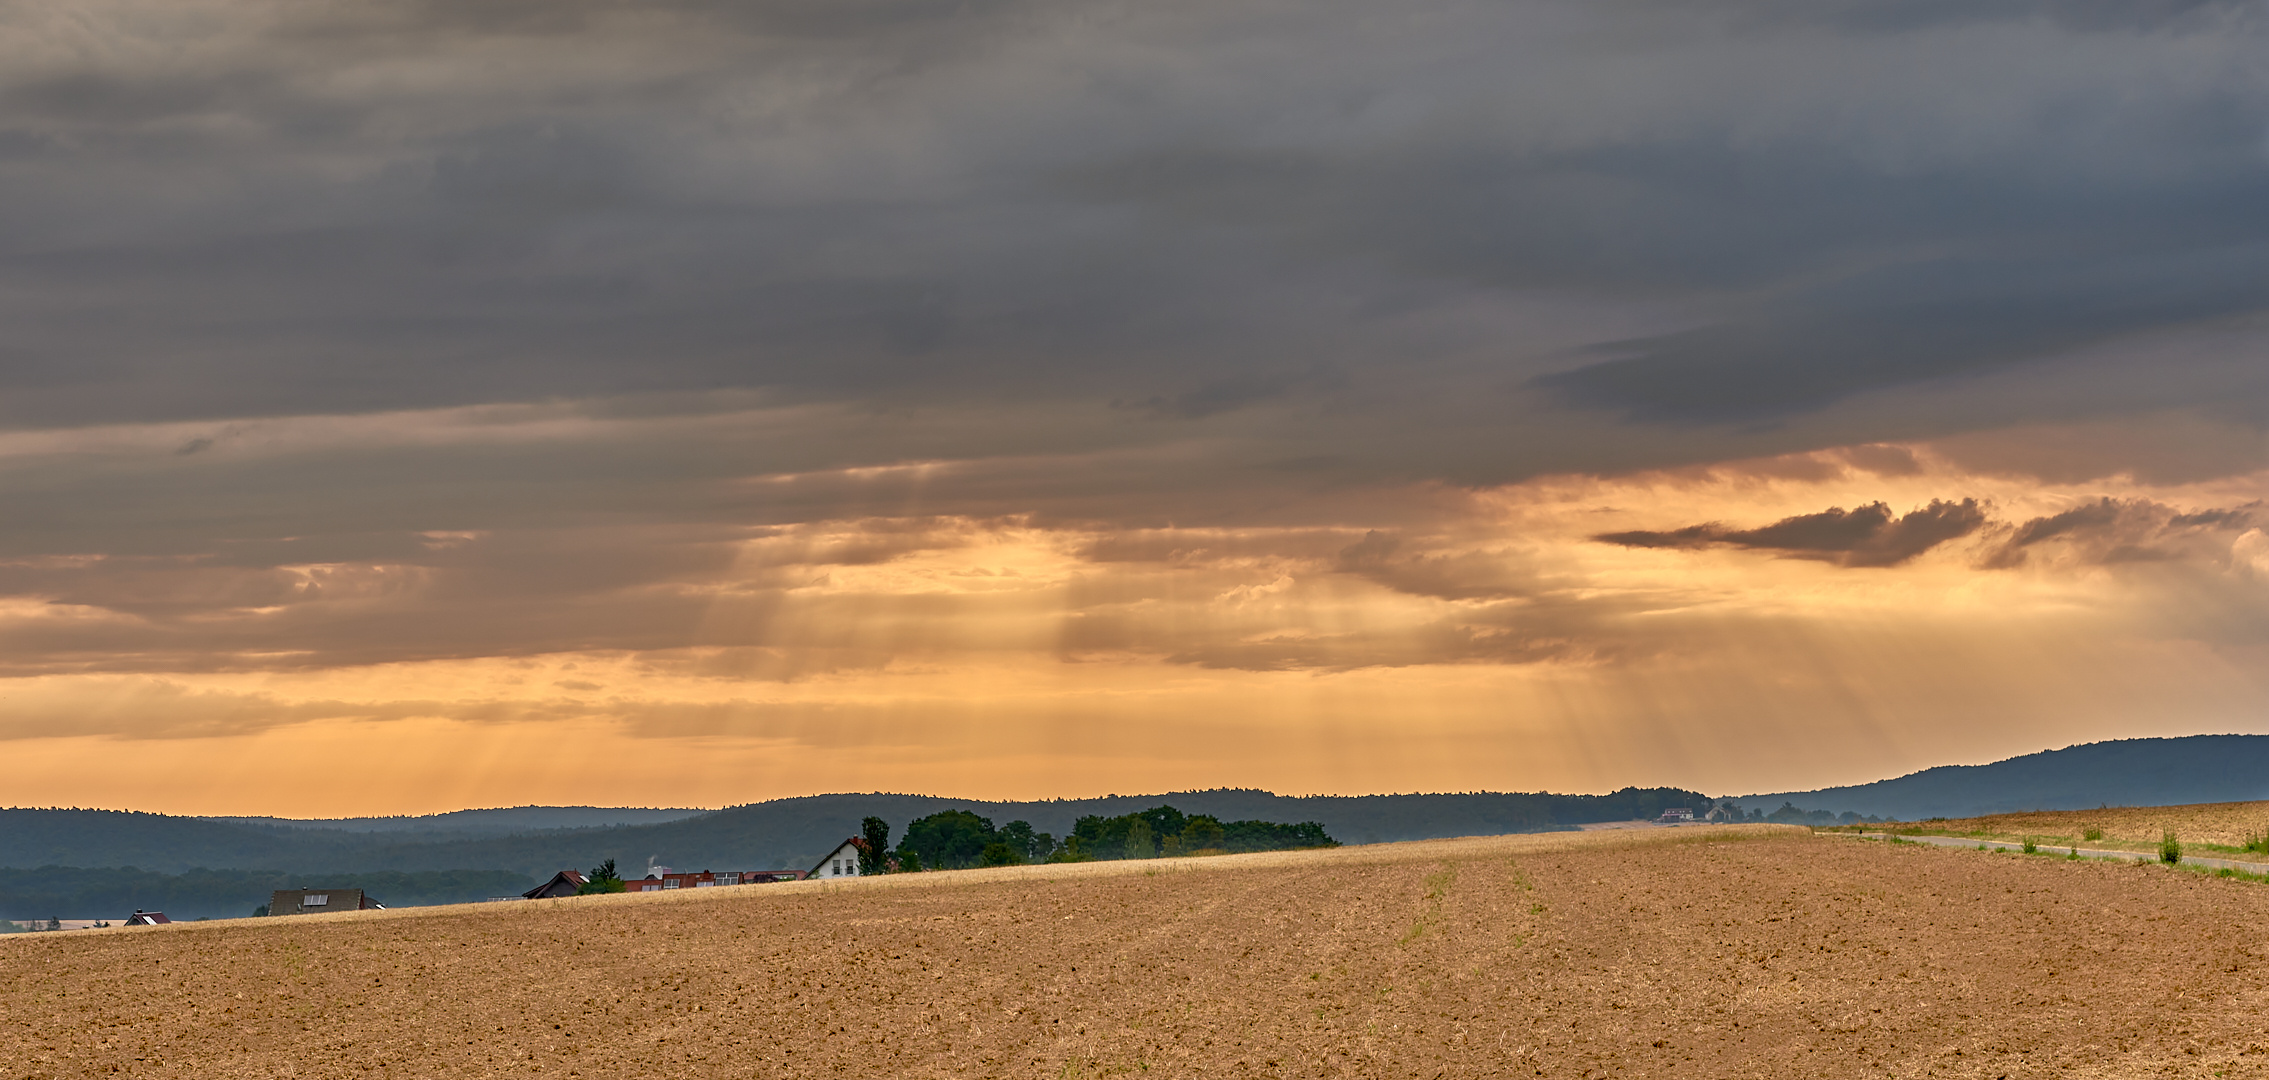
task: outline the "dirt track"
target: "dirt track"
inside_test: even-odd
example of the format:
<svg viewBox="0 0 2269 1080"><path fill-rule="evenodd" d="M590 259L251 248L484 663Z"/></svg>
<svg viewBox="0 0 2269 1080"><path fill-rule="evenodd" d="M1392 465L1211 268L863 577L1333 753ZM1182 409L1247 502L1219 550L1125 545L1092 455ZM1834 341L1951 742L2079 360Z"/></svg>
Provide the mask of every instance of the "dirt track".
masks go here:
<svg viewBox="0 0 2269 1080"><path fill-rule="evenodd" d="M755 887L682 897L591 900L0 938L0 1077L603 1076L644 1065L655 1075L1162 1076L2269 1076L2269 887L2167 870L1869 844L1777 832L1703 842L1700 830L1430 842L1291 856L915 876L843 886Z"/></svg>

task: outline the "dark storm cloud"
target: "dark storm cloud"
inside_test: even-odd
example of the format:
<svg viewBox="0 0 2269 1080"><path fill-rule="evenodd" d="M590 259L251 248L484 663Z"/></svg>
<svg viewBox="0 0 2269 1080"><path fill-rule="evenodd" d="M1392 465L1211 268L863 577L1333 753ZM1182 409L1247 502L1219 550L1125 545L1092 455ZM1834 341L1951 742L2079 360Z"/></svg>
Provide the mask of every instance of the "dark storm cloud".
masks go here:
<svg viewBox="0 0 2269 1080"><path fill-rule="evenodd" d="M1822 559L1853 567L1888 567L1905 562L1940 544L1975 532L1987 523L1986 513L1973 498L1955 502L1939 500L1899 516L1881 501L1849 510L1837 507L1819 513L1794 516L1758 529L1738 530L1711 523L1666 532L1634 531L1600 534L1592 539L1621 546L1656 548L1697 548L1718 545L1774 551L1795 557Z"/></svg>
<svg viewBox="0 0 2269 1080"><path fill-rule="evenodd" d="M2014 526L1982 563L1987 569L2007 569L2027 564L2037 552L2050 547L2054 559L2085 564L2160 562L2188 559L2211 565L2228 557L2232 536L2254 526L2261 518L2259 505L2207 509L2186 513L2148 499L2117 499L2106 497L2059 513L2035 517Z"/></svg>
<svg viewBox="0 0 2269 1080"><path fill-rule="evenodd" d="M2049 3L1428 4L1422 17L1244 2L1191 9L892 0L858 3L385 3L336 8L112 0L78 21L29 19L0 56L0 421L15 426L333 412L755 387L826 401L1114 401L1166 424L1227 419L1273 403L1318 401L1390 411L1377 435L1428 423L1488 429L1442 402L1486 396L1503 416L1569 402L1655 423L1782 421L1865 392L1961 377L2269 304L2269 218L2260 22L2249 5ZM1540 296L1582 301L1580 326L1477 325L1460 313ZM1577 445L1607 462L1615 424L1600 422ZM1510 456L1466 471L1517 476Z"/></svg>
<svg viewBox="0 0 2269 1080"><path fill-rule="evenodd" d="M1399 655L1518 659L1573 649L1581 620L1539 617L1560 587L1516 537L1456 538L1461 492L1545 473L1609 473L1945 435L2011 423L2212 407L2236 418L2215 467L2253 453L2261 328L2227 317L2264 304L2269 103L2251 9L2220 6L1556 3L1110 5L1082 2L421 0L310 7L227 0L104 0L25 14L0 43L0 597L31 613L6 629L10 671L186 670L710 645L749 678L875 665L889 650L807 627L832 577L971 545L969 531L1051 530L1111 574L1198 573L1233 608L1283 576L1301 598L1368 592L1463 609ZM1712 524L1619 536L1624 544L1741 547L1856 566L1893 565L1981 526L1975 506L1948 502L1898 515L1879 505L1746 530ZM1366 636L1271 637L1256 598L1221 643L1193 646L1156 627L1115 634L1110 596L1064 647L1138 646L1206 665L1329 666L1400 648ZM2211 558L2158 526L2114 542L1996 537L2001 560ZM1915 474L1915 454L1883 445L1778 460L1791 474ZM2151 352L2152 334L2207 323L2226 339L2194 356ZM2129 467L2134 450L2089 437L2090 477ZM2108 339L2143 342L2128 359L2069 358ZM2064 365L2067 379L2022 379L2024 363Z"/></svg>

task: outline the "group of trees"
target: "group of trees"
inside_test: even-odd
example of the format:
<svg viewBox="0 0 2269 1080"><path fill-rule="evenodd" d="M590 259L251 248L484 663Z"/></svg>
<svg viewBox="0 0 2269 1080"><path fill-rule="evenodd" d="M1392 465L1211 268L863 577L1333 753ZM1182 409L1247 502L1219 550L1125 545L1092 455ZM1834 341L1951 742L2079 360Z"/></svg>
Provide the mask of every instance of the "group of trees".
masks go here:
<svg viewBox="0 0 2269 1080"><path fill-rule="evenodd" d="M968 810L946 810L910 822L895 851L888 848L888 826L879 819L869 817L861 839L863 872L950 869L1035 863L1136 859L1339 846L1318 823L1285 824L1265 821L1221 821L1209 815L1186 815L1172 806L1163 806L1115 817L1091 815L1078 818L1071 834L1061 840L1018 819L996 828L991 820Z"/></svg>
<svg viewBox="0 0 2269 1080"><path fill-rule="evenodd" d="M1765 822L1816 825L1846 825L1866 823L1878 823L1884 820L1874 815L1863 815L1850 810L1839 814L1825 810L1803 810L1785 800L1780 808L1769 813L1752 807L1745 813L1735 802L1722 803L1720 809L1737 821Z"/></svg>
<svg viewBox="0 0 2269 1080"><path fill-rule="evenodd" d="M577 895L586 895L625 892L628 888L618 872L616 860L609 858L589 872L584 883L577 890Z"/></svg>

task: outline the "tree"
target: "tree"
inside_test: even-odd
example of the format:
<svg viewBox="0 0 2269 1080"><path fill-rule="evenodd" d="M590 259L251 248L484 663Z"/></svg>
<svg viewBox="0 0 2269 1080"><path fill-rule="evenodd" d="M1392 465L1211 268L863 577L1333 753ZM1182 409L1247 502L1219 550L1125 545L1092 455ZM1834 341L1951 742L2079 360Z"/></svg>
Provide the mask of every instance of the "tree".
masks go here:
<svg viewBox="0 0 2269 1080"><path fill-rule="evenodd" d="M1146 859L1155 857L1157 853L1150 822L1138 815L1128 825L1124 847L1124 857L1128 859Z"/></svg>
<svg viewBox="0 0 2269 1080"><path fill-rule="evenodd" d="M1020 865L1025 862L1024 854L1016 846L1004 841L996 841L985 846L980 855L980 865L986 867Z"/></svg>
<svg viewBox="0 0 2269 1080"><path fill-rule="evenodd" d="M59 917L51 916L46 925L45 929L48 931L60 931L62 927Z"/></svg>
<svg viewBox="0 0 2269 1080"><path fill-rule="evenodd" d="M889 841L890 825L879 817L868 816L863 819L861 839L865 842L859 846L859 872L863 875L879 874L885 872Z"/></svg>
<svg viewBox="0 0 2269 1080"><path fill-rule="evenodd" d="M1079 835L1075 834L1066 839L1048 858L1048 862L1063 863L1094 861L1095 857L1091 850L1085 845Z"/></svg>
<svg viewBox="0 0 2269 1080"><path fill-rule="evenodd" d="M898 853L899 872L910 873L924 872L924 866L919 853L902 847Z"/></svg>
<svg viewBox="0 0 2269 1080"><path fill-rule="evenodd" d="M269 905L263 904L256 907L252 913L252 917L266 917L270 915Z"/></svg>
<svg viewBox="0 0 2269 1080"><path fill-rule="evenodd" d="M1182 847L1187 852L1194 852L1225 849L1226 837L1221 821L1209 815L1197 815L1189 818L1182 834Z"/></svg>
<svg viewBox="0 0 2269 1080"><path fill-rule="evenodd" d="M1804 823L1807 819L1806 813L1800 809L1793 806L1791 802L1784 801L1783 806L1765 817L1766 821L1778 823Z"/></svg>
<svg viewBox="0 0 2269 1080"><path fill-rule="evenodd" d="M1147 823L1154 839L1183 833L1187 825L1187 817L1179 810L1169 805L1161 805L1134 815Z"/></svg>
<svg viewBox="0 0 2269 1080"><path fill-rule="evenodd" d="M985 847L1000 840L991 820L966 810L947 810L921 818L909 823L899 844L902 860L905 853L914 852L923 866L933 869L959 869L978 865Z"/></svg>
<svg viewBox="0 0 2269 1080"><path fill-rule="evenodd" d="M610 858L591 870L584 884L578 887L576 895L586 895L625 892L627 887L618 872L615 860Z"/></svg>
<svg viewBox="0 0 2269 1080"><path fill-rule="evenodd" d="M1050 861L1057 854L1058 846L1054 837L1048 833L1036 831L1028 822L1018 820L1009 822L998 830L998 837L1018 852L1021 862L1038 863Z"/></svg>

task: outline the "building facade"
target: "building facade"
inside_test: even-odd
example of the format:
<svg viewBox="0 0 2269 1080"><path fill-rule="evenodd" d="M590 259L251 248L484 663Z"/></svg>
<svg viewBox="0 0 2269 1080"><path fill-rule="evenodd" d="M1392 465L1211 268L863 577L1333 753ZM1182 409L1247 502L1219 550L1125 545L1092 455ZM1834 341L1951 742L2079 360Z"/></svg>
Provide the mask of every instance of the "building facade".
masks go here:
<svg viewBox="0 0 2269 1080"><path fill-rule="evenodd" d="M805 871L786 870L679 873L658 867L650 877L637 879L625 879L626 892L654 892L799 880L807 876Z"/></svg>
<svg viewBox="0 0 2269 1080"><path fill-rule="evenodd" d="M860 855L861 848L857 838L845 840L833 851L821 859L807 875L811 878L831 878L853 876L861 876Z"/></svg>
<svg viewBox="0 0 2269 1080"><path fill-rule="evenodd" d="M268 908L270 916L320 913L334 911L381 910L384 906L358 889L305 888L274 891Z"/></svg>

